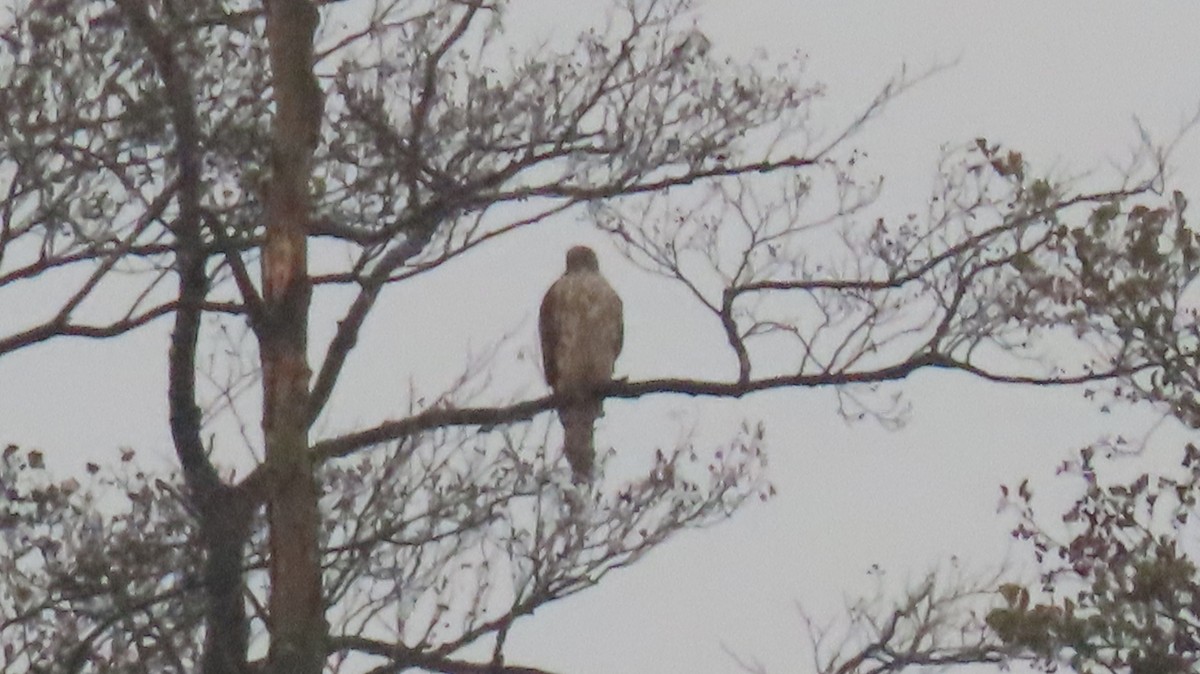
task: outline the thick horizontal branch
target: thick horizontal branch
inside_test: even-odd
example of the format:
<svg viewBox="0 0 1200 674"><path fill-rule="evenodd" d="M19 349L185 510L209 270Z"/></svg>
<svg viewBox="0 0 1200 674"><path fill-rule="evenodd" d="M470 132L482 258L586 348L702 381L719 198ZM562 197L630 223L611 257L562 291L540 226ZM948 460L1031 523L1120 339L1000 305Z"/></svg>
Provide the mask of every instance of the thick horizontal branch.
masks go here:
<svg viewBox="0 0 1200 674"><path fill-rule="evenodd" d="M91 263L114 256L116 252L113 245L93 247L55 257L42 258L36 261L0 274L0 286L34 278L49 271L81 263ZM120 251L120 256L124 258L147 258L161 256L174 252L174 246L170 244L156 243L142 244Z"/></svg>
<svg viewBox="0 0 1200 674"><path fill-rule="evenodd" d="M137 245L136 241L154 221L160 219L179 190L181 182L176 177L151 201L146 204L146 209L129 230L123 241L110 231L105 241L93 243L81 250L59 256L41 257L36 261L19 268L0 274L0 286L33 278L48 271L82 262L101 262L101 277L118 262L129 256L144 257L170 252L170 247L155 243ZM80 299L86 296L88 292L81 292Z"/></svg>
<svg viewBox="0 0 1200 674"><path fill-rule="evenodd" d="M757 392L786 388L808 388L877 383L903 379L913 372L926 367L959 370L992 382L1033 385L1073 385L1127 376L1149 366L1118 366L1107 370L1068 376L1044 376L1000 374L938 354L920 354L892 366L871 370L785 375L741 382L708 381L677 378L636 381L614 381L600 391L605 397L631 399L656 394L738 398ZM553 395L500 407L433 408L403 419L385 422L365 430L318 442L312 447L318 461L345 456L358 450L435 429L459 426L476 426L487 428L530 420L539 413L554 409L559 401ZM261 479L261 468L246 478L252 484Z"/></svg>
<svg viewBox="0 0 1200 674"><path fill-rule="evenodd" d="M488 663L475 663L456 660L391 643L357 636L334 636L329 638L329 652L351 651L391 659L395 666L395 671L418 667L426 671L448 674L551 674L548 670L529 667ZM377 667L375 671L386 671L386 665L384 670Z"/></svg>
<svg viewBox="0 0 1200 674"><path fill-rule="evenodd" d="M115 337L142 327L162 317L172 314L179 306L175 301L156 306L141 313L103 325L86 325L52 320L7 337L0 337L0 355L59 337L77 337L100 339ZM207 302L202 305L202 311L231 314L239 314L244 311L240 304Z"/></svg>

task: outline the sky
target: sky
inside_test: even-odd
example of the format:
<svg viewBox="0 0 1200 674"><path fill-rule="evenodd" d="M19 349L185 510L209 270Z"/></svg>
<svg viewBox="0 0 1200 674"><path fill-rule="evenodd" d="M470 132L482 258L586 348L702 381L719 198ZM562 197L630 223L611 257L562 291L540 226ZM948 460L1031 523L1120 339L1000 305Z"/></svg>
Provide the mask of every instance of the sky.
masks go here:
<svg viewBox="0 0 1200 674"><path fill-rule="evenodd" d="M700 401L684 398L612 403L598 430L600 444L646 447L645 434L666 445L688 428L719 443L745 418L765 421L775 499L750 507L719 527L685 533L631 568L612 574L599 587L544 608L515 628L509 639L509 660L573 673L668 672L719 674L740 671L726 650L763 663L767 672L808 672L797 602L818 619L836 617L843 599L872 588L876 563L898 585L955 556L966 566L985 570L1021 556L1008 545L1009 520L997 510L1000 485L1033 476L1035 489L1060 490L1052 469L1074 450L1108 433L1145 434L1155 419L1137 412L1103 415L1076 390L1041 390L985 384L965 375L922 372L897 386L914 411L901 431L841 420L832 391L780 391L736 401ZM950 66L900 97L851 144L869 153L868 170L887 176L880 206L901 213L922 204L930 192L940 149L982 136L1019 150L1034 164L1078 175L1121 161L1138 143L1137 122L1157 138L1169 139L1200 106L1200 63L1194 51L1200 4L1183 2L1013 1L818 2L802 0L711 1L701 6L696 19L718 50L745 57L759 51L781 59L797 51L807 55L810 76L826 84L827 96L816 108L816 121L837 129L903 66L915 73L943 63ZM514 391L541 394L535 343L537 301L561 270L563 250L579 242L597 247L603 270L626 302L627 340L617 373L639 379L662 374L730 371L705 319L687 306L679 291L638 271L587 224L567 219L467 255L447 267L490 283L466 283L461 274L432 275L382 299L344 376L360 392L338 397L328 430L379 419L401 399L369 394L412 378L433 390L455 374L464 349L482 349L503 334L525 355ZM0 359L0 425L5 441L54 449L48 461L60 470L77 470L88 457L115 456L114 447L133 446L150 465L174 466L165 421L163 343L169 326L163 323L114 343L56 342ZM599 0L533 0L516 4L508 25L531 34L568 33L564 21L585 22L598 13ZM1174 161L1176 183L1186 190L1200 183L1200 144L1194 134L1179 146ZM1142 461L1164 460L1181 431L1158 427ZM412 325L414 311L429 319Z"/></svg>
<svg viewBox="0 0 1200 674"><path fill-rule="evenodd" d="M913 407L911 423L898 432L867 423L848 425L837 415L835 397L829 391L789 391L706 406L702 416L714 426L741 415L766 421L771 477L779 496L711 530L692 532L591 592L547 609L512 637L512 655L571 672L695 672L716 674L740 671L725 648L773 673L812 671L797 603L819 622L837 617L844 600L874 589L873 563L882 566L892 587L918 578L953 555L966 567L983 573L1006 561L1018 568L1024 558L1008 541L1012 520L997 511L1000 485L1030 477L1049 513L1069 486L1053 477L1055 466L1077 449L1106 435L1144 436L1153 428L1142 462L1171 461L1181 432L1145 413L1129 411L1104 416L1076 390L1042 390L986 384L958 374L921 373L898 387ZM1195 55L1194 27L1200 24L1200 5L1174 2L1127 3L1109 2L825 2L750 0L704 4L698 21L718 49L749 56L759 49L782 59L797 50L807 55L809 74L827 85L827 98L817 106L816 118L833 128L866 104L885 81L903 66L916 73L943 64L950 67L901 96L851 144L869 153L871 168L886 177L882 205L906 213L929 195L940 149L984 137L1019 150L1036 165L1069 175L1102 174L1137 146L1139 123L1156 139L1171 139L1200 106L1200 62ZM645 288L601 242L603 264L632 314L645 310ZM1174 179L1186 190L1200 182L1200 144L1194 133L1177 148ZM617 368L636 373L657 364L635 331Z"/></svg>

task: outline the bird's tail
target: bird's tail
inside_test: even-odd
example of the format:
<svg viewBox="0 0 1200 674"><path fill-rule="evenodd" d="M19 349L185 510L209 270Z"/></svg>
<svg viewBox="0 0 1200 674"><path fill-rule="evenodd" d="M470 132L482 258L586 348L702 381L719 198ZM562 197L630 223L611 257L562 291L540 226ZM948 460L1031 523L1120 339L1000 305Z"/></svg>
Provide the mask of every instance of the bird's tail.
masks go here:
<svg viewBox="0 0 1200 674"><path fill-rule="evenodd" d="M593 435L594 431L594 423L601 411L601 404L599 400L579 402L562 408L559 412L564 431L564 453L572 470L575 483L586 483L591 481L595 455Z"/></svg>

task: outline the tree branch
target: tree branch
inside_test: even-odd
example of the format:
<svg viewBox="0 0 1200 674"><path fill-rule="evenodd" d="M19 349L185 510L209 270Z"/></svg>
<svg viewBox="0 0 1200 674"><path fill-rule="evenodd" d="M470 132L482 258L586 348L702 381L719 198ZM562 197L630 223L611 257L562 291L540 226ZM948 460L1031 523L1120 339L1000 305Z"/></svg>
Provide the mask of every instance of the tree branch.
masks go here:
<svg viewBox="0 0 1200 674"><path fill-rule="evenodd" d="M1069 376L1040 376L997 373L941 354L922 353L894 365L871 370L783 375L741 382L729 382L676 378L635 381L614 381L599 392L606 398L632 399L659 394L730 398L739 398L758 392L788 388L832 387L902 380L917 370L931 368L958 370L994 383L1051 386L1067 386L1131 376L1152 365L1117 365L1110 369ZM484 429L530 420L539 413L556 409L561 404L556 396L552 395L499 407L432 408L403 419L384 422L368 429L317 442L311 448L317 462L346 456L364 448L404 438L435 429L458 426L478 426ZM244 478L242 487L259 495L266 470L261 466Z"/></svg>
<svg viewBox="0 0 1200 674"><path fill-rule="evenodd" d="M349 651L390 659L389 663L378 666L370 671L381 674L388 672L398 672L415 667L443 674L552 674L549 670L513 665L496 665L492 663L472 663L408 648L400 644L396 644L354 635L330 636L327 649L330 654Z"/></svg>
<svg viewBox="0 0 1200 674"><path fill-rule="evenodd" d="M143 0L117 0L134 33L145 43L164 87L175 137L179 214L171 229L176 241L175 269L180 279L169 357L168 390L171 432L186 482L200 516L200 528L206 554L204 573L208 608L202 666L203 674L235 674L245 669L249 630L243 600L244 578L241 572L243 549L250 533L251 505L246 496L224 484L205 450L201 436L202 416L196 397L195 373L199 335L209 287L202 231L202 213L200 205L203 154L200 129L190 77L175 55L172 39L160 31Z"/></svg>

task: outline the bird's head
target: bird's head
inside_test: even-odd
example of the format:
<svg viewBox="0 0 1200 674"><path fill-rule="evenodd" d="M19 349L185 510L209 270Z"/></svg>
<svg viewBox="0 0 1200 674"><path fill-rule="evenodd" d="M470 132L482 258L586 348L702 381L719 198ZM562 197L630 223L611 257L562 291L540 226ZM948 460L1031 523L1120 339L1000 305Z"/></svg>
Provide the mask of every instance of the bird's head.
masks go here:
<svg viewBox="0 0 1200 674"><path fill-rule="evenodd" d="M586 246L574 246L566 253L566 272L569 273L576 271L599 271L597 256L591 248Z"/></svg>

